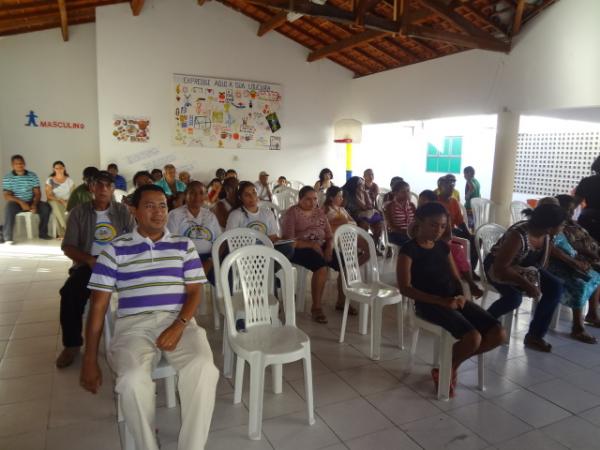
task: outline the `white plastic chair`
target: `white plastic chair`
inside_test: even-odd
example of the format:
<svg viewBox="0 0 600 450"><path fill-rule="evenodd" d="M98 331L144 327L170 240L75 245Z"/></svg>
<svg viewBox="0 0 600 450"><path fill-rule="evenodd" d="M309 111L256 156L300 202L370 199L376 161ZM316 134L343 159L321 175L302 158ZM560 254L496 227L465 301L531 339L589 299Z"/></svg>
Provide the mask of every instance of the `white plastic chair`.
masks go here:
<svg viewBox="0 0 600 450"><path fill-rule="evenodd" d="M306 185L302 182L297 180L289 180L288 183L291 189L298 191L303 187Z"/></svg>
<svg viewBox="0 0 600 450"><path fill-rule="evenodd" d="M240 248L252 245L259 243L267 247L273 248L273 244L269 238L264 234L252 229L246 228L238 228L224 232L218 237L213 244L212 251L213 267L215 278L216 296L213 296L213 311L216 330L220 328L220 313L225 314L223 303L223 287L219 276L221 263L220 262L220 254L222 245L226 242L230 253ZM224 362L223 375L228 378L232 378L234 361L232 352L227 339L228 328L224 325L223 330L223 344ZM243 299L240 291L239 280L235 272L233 280L234 290L233 300L236 311L243 311ZM279 302L275 296L271 294L270 301L272 315L275 320L278 316Z"/></svg>
<svg viewBox="0 0 600 450"><path fill-rule="evenodd" d="M259 207L262 207L267 208L272 211L275 217L277 226L277 232L279 233L281 229L281 220L283 212L279 206L272 202L266 201L260 201L259 203Z"/></svg>
<svg viewBox="0 0 600 450"><path fill-rule="evenodd" d="M512 224L516 223L520 221L524 220L524 218L522 214L522 211L529 208L529 204L528 206L527 203L520 201L514 201L510 203L510 208Z"/></svg>
<svg viewBox="0 0 600 450"><path fill-rule="evenodd" d="M176 380L177 372L167 361L163 356L151 374L152 380L165 379L165 384L166 404L168 409L176 407ZM113 312L111 305L116 295L113 294L105 315L103 334L104 338L105 354L108 359L114 328ZM117 418L118 422L122 422L124 450L136 450L135 443L131 434L126 424L122 413L119 394L117 394Z"/></svg>
<svg viewBox="0 0 600 450"><path fill-rule="evenodd" d="M26 235L28 240L33 240L33 224L34 214L30 211L23 211L25 212L20 212L16 214L15 221L15 227L16 229L19 223L19 219L23 220L25 227ZM14 229L13 233L16 234L15 231ZM37 214L34 215L37 217Z"/></svg>
<svg viewBox="0 0 600 450"><path fill-rule="evenodd" d="M271 248L264 246L247 246L234 251L225 258L219 276L224 295L224 302L229 343L237 356L234 403L240 403L242 398L244 365L247 360L250 366L249 425L249 437L255 441L261 438L264 381L264 369L270 365L278 365L303 360L308 421L310 425L315 423L314 415L310 339L304 332L296 327L294 300L294 277L291 264L282 254ZM269 279L275 263L280 264L283 278L281 287L285 314L285 324L281 326L274 326L270 309ZM236 328L236 319L240 316L237 312L229 285L229 275L234 267L240 280L245 317L245 331L239 332Z"/></svg>
<svg viewBox="0 0 600 450"><path fill-rule="evenodd" d="M344 310L339 342L344 342L347 319L350 301L355 301L369 306L371 314L371 331L370 358L376 360L380 359L382 310L385 305L397 304L398 337L399 347L403 349L403 307L402 296L396 287L384 283L379 280L379 272L374 243L366 231L354 225L344 224L337 229L334 236L334 247L337 255L345 300ZM357 243L359 235L369 244L370 259L368 263L367 280L363 280L361 269L358 263L358 250Z"/></svg>
<svg viewBox="0 0 600 450"><path fill-rule="evenodd" d="M418 194L414 193L415 192L410 192L410 199L412 203L416 206L418 205L418 201L419 197ZM465 218L466 220L466 215Z"/></svg>
<svg viewBox="0 0 600 450"><path fill-rule="evenodd" d="M283 211L287 210L290 207L296 204L298 199L298 191L291 189L282 189L273 195L273 202Z"/></svg>
<svg viewBox="0 0 600 450"><path fill-rule="evenodd" d="M383 248L381 249L383 254L384 263L390 253L391 256L391 262L393 263L396 259L399 253L399 246L390 242L388 234L388 226L386 217L383 212L384 204L383 200L385 195L380 192L376 200L376 206L378 210L382 212L382 216L384 220L382 234L380 243Z"/></svg>
<svg viewBox="0 0 600 450"><path fill-rule="evenodd" d="M411 298L409 308L409 321L412 325L411 357L415 357L420 330L428 331L436 337L433 360L433 365L439 367L439 379L437 395L437 400L449 400L450 387L452 375L452 359L453 345L457 341L448 331L441 327L418 317L415 312L414 307L414 302ZM483 354L477 355L478 365L478 389L482 391L485 389L485 384L484 375L485 371Z"/></svg>
<svg viewBox="0 0 600 450"><path fill-rule="evenodd" d="M462 202L458 202L461 213L462 216L465 223L466 224L468 224L468 214L466 209L463 203Z"/></svg>
<svg viewBox="0 0 600 450"><path fill-rule="evenodd" d="M470 201L474 222L474 229L477 230L481 226L485 224L490 223L490 216L492 204L490 200L482 198L474 198Z"/></svg>
<svg viewBox="0 0 600 450"><path fill-rule="evenodd" d="M127 194L127 192L123 190L119 189L115 189L113 193L113 196L116 202L121 203L124 196L125 197Z"/></svg>

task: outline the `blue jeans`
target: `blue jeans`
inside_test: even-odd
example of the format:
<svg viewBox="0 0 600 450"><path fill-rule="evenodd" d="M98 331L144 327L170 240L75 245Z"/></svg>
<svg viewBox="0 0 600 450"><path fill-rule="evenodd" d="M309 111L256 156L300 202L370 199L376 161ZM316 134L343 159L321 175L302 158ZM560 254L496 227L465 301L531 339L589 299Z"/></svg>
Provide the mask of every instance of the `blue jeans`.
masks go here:
<svg viewBox="0 0 600 450"><path fill-rule="evenodd" d="M11 242L13 239L13 231L17 213L23 212L23 210L19 204L13 201L7 201L5 208L5 216L3 232L4 232L4 239ZM45 202L39 202L37 208L37 213L39 216L39 235L40 237L48 235L48 223L51 210L49 204Z"/></svg>
<svg viewBox="0 0 600 450"><path fill-rule="evenodd" d="M543 269L539 269L540 277L540 288L542 296L537 306L529 328L529 334L535 337L543 338L547 332L551 322L555 310L561 298L564 287L562 280ZM494 318L499 318L504 315L510 313L515 309L519 307L522 301L523 294L517 287L510 285L491 282L502 297L491 305L488 311Z"/></svg>

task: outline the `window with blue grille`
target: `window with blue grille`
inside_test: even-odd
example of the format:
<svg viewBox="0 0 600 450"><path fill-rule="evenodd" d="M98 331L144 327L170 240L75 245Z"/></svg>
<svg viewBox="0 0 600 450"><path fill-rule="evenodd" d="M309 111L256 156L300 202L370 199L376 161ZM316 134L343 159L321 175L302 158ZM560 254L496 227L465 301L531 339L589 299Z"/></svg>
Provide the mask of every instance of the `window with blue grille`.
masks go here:
<svg viewBox="0 0 600 450"><path fill-rule="evenodd" d="M454 173L459 174L461 170L462 142L462 136L446 136L443 140L443 145L441 149L428 141L426 167L426 172Z"/></svg>

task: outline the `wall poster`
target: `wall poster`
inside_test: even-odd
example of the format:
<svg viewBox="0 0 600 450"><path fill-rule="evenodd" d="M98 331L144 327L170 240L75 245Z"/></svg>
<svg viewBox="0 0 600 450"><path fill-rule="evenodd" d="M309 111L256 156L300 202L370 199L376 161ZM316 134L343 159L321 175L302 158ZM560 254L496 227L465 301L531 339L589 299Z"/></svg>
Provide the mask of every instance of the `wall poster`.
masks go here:
<svg viewBox="0 0 600 450"><path fill-rule="evenodd" d="M116 115L113 115L113 129L112 134L117 141L124 142L128 142L147 143L150 138L150 119L147 117L139 117Z"/></svg>
<svg viewBox="0 0 600 450"><path fill-rule="evenodd" d="M219 148L281 150L280 114L282 99L282 86L277 84L244 80L235 80L189 75L173 74L174 122L174 145L180 145Z"/></svg>

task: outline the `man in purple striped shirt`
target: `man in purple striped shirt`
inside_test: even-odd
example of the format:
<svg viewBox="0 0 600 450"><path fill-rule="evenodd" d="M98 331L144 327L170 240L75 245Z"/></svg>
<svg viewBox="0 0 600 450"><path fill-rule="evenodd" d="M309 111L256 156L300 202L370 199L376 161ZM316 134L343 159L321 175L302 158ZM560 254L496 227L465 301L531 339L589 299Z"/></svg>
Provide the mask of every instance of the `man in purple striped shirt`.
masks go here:
<svg viewBox="0 0 600 450"><path fill-rule="evenodd" d="M132 434L137 449L158 450L155 434L155 388L150 374L162 354L178 372L182 419L178 449L202 449L205 445L211 421L219 372L215 367L205 331L197 325L193 317L200 300L200 287L206 278L193 242L185 237L170 234L166 228L167 216L167 197L158 185L146 185L136 189L132 199L134 214L138 224L136 230L113 241L98 257L88 287L92 291L90 312L86 331L85 350L80 381L83 388L93 393L97 392L102 382L102 375L96 358L106 312L110 304L111 293L116 289L119 299L114 335L108 356L109 363L117 375L115 390L119 393L125 422Z"/></svg>

